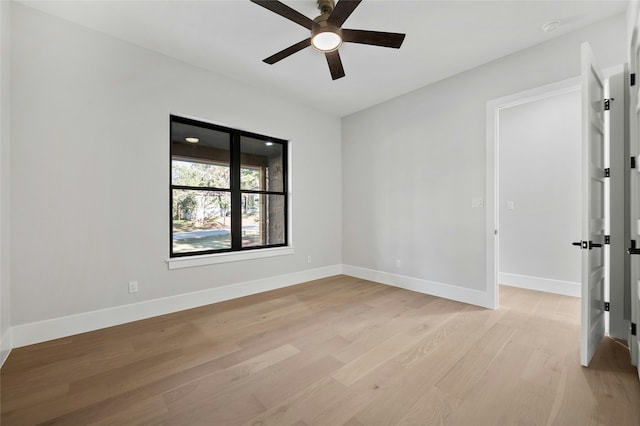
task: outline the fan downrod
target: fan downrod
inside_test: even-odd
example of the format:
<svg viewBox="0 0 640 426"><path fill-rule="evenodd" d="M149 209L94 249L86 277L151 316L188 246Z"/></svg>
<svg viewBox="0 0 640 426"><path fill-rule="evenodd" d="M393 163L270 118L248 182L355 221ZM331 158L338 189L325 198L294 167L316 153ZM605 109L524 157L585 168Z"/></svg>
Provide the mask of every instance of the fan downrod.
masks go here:
<svg viewBox="0 0 640 426"><path fill-rule="evenodd" d="M334 0L317 0L317 6L319 10L322 15L329 15L333 11L335 4Z"/></svg>

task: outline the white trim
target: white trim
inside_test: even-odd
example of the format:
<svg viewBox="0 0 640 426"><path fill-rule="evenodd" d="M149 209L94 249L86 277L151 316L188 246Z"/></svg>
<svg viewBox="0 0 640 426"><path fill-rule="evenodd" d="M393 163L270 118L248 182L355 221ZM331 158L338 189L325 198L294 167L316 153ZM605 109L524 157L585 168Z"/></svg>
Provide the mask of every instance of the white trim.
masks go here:
<svg viewBox="0 0 640 426"><path fill-rule="evenodd" d="M169 270L216 264L263 258L288 255L294 255L294 247L290 246L286 247L281 247L265 249L260 249L248 251L232 252L194 256L182 257L177 257L166 260Z"/></svg>
<svg viewBox="0 0 640 426"><path fill-rule="evenodd" d="M581 282L572 282L539 277L528 276L501 272L499 275L499 283L501 285L539 291L581 298Z"/></svg>
<svg viewBox="0 0 640 426"><path fill-rule="evenodd" d="M498 227L496 198L498 181L497 156L497 135L498 123L497 105L493 102L487 102L486 145L486 236L485 240L486 272L485 285L486 291L491 300L491 307L495 309L499 307L499 289L497 284L498 264L498 249L499 240L497 237Z"/></svg>
<svg viewBox="0 0 640 426"><path fill-rule="evenodd" d="M36 322L14 326L12 330L13 337L12 341L13 347L19 347L135 321L219 302L290 286L305 282L341 274L342 270L341 264L330 266L240 283L199 291L110 308Z"/></svg>
<svg viewBox="0 0 640 426"><path fill-rule="evenodd" d="M499 174L497 165L499 164L499 142L498 138L499 120L499 110L531 102L574 91L580 90L580 77L574 77L569 79L527 90L492 100L487 102L486 115L486 204L487 211L486 216L486 275L485 280L487 296L492 300L491 308L498 308L499 301L498 273L499 269L498 262L499 245L498 230L498 194Z"/></svg>
<svg viewBox="0 0 640 426"><path fill-rule="evenodd" d="M330 266L245 282L126 305L14 326L8 330L2 338L2 355L5 360L11 349L37 343L167 314L286 287L323 278L342 274L400 288L493 309L491 293L462 287L348 265L335 264Z"/></svg>
<svg viewBox="0 0 640 426"><path fill-rule="evenodd" d="M620 74L625 72L625 64L621 64L613 66L601 70L603 75L605 79L607 79L615 75Z"/></svg>
<svg viewBox="0 0 640 426"><path fill-rule="evenodd" d="M573 77L568 79L527 90L489 101L488 104L494 105L495 109L503 109L525 104L567 93L581 90L580 77Z"/></svg>
<svg viewBox="0 0 640 426"><path fill-rule="evenodd" d="M487 292L416 278L405 276L349 265L342 265L342 274L350 276L380 283L413 291L475 305L487 308L493 308L492 301L489 293Z"/></svg>
<svg viewBox="0 0 640 426"><path fill-rule="evenodd" d="M13 347L13 336L12 329L10 326L1 337L0 344L0 367L2 367L4 363L10 354Z"/></svg>

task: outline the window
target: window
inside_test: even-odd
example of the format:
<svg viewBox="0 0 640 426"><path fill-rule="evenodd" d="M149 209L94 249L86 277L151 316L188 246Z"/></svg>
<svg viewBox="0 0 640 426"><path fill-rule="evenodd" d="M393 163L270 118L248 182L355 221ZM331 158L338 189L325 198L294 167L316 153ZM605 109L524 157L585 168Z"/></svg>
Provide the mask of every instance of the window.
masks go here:
<svg viewBox="0 0 640 426"><path fill-rule="evenodd" d="M175 257L283 246L287 245L287 145L286 141L171 115L171 182L170 186L171 208L171 232L170 255Z"/></svg>

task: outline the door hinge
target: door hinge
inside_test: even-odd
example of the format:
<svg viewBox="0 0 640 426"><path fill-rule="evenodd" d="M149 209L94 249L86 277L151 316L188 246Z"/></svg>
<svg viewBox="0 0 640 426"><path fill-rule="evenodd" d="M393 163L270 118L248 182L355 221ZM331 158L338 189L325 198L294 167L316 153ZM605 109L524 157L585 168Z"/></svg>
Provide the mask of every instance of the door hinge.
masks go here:
<svg viewBox="0 0 640 426"><path fill-rule="evenodd" d="M636 336L637 334L637 328L636 323L632 323L634 322L630 323L631 335Z"/></svg>
<svg viewBox="0 0 640 426"><path fill-rule="evenodd" d="M636 158L637 157L634 156L630 157L630 167L631 169L635 169L636 167Z"/></svg>
<svg viewBox="0 0 640 426"><path fill-rule="evenodd" d="M610 176L610 168L605 168L604 171L604 177L609 178Z"/></svg>
<svg viewBox="0 0 640 426"><path fill-rule="evenodd" d="M631 73L630 76L630 86L634 86L635 85L636 75L635 73Z"/></svg>
<svg viewBox="0 0 640 426"><path fill-rule="evenodd" d="M610 302L604 302L604 311L605 311L609 312L610 310Z"/></svg>
<svg viewBox="0 0 640 426"><path fill-rule="evenodd" d="M604 109L605 111L609 111L610 109L610 101L615 99L611 98L607 98L609 99L604 99Z"/></svg>
<svg viewBox="0 0 640 426"><path fill-rule="evenodd" d="M610 235L605 235L604 238L604 244L610 244Z"/></svg>

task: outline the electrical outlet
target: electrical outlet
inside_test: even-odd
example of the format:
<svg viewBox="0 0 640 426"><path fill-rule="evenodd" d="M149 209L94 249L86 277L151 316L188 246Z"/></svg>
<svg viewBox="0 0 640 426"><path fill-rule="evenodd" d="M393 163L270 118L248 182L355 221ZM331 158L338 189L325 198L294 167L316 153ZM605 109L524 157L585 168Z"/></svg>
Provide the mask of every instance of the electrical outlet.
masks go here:
<svg viewBox="0 0 640 426"><path fill-rule="evenodd" d="M132 281L128 283L128 291L130 294L137 293L138 291L138 282L136 281Z"/></svg>

